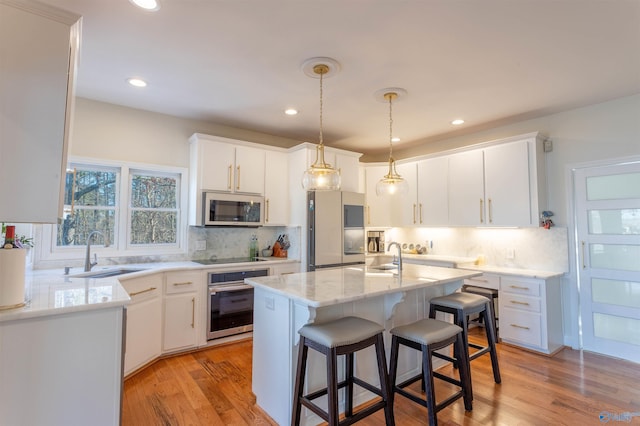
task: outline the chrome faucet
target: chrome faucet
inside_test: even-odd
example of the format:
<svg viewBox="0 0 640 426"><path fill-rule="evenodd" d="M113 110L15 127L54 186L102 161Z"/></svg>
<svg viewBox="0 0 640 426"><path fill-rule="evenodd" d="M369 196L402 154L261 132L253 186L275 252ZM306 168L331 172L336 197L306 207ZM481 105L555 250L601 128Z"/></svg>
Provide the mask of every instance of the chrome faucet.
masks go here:
<svg viewBox="0 0 640 426"><path fill-rule="evenodd" d="M93 231L88 235L86 243L86 251L85 260L84 271L87 272L91 271L92 267L97 264L97 254L94 254L94 262L91 262L91 257L90 248L92 239L95 235L99 235L103 237L104 241L104 246L108 248L108 242L106 238L102 232L95 230L97 231Z"/></svg>
<svg viewBox="0 0 640 426"><path fill-rule="evenodd" d="M394 244L397 248L398 258L397 262L398 268L398 273L401 274L402 272L402 252L400 243L396 242L392 242L387 245L388 249L390 249Z"/></svg>

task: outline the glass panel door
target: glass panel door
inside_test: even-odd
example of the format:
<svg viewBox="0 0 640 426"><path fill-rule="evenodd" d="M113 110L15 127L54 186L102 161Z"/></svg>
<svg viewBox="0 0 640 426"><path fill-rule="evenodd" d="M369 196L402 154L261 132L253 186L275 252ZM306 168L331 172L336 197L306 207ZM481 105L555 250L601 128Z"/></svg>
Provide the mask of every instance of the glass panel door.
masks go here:
<svg viewBox="0 0 640 426"><path fill-rule="evenodd" d="M583 169L575 171L576 207L576 220L579 243L579 284L582 343L584 349L634 361L640 363L640 163Z"/></svg>

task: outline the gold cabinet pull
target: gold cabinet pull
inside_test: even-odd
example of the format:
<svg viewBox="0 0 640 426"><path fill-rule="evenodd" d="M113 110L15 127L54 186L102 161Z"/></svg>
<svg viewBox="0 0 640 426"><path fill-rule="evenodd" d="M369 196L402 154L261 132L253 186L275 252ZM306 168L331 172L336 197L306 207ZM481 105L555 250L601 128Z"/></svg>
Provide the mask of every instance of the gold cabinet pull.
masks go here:
<svg viewBox="0 0 640 426"><path fill-rule="evenodd" d="M514 289L523 290L529 290L529 288L527 287L512 285L510 285L510 288Z"/></svg>
<svg viewBox="0 0 640 426"><path fill-rule="evenodd" d="M492 201L490 197L488 200L488 209L489 223L491 223L493 222L492 215Z"/></svg>
<svg viewBox="0 0 640 426"><path fill-rule="evenodd" d="M188 281L186 282L179 282L173 283L173 286L182 286L194 284L193 283L192 281Z"/></svg>
<svg viewBox="0 0 640 426"><path fill-rule="evenodd" d="M237 170L236 183L237 183L236 188L238 190L240 190L240 166L237 166Z"/></svg>
<svg viewBox="0 0 640 426"><path fill-rule="evenodd" d="M269 222L269 199L266 199L265 202L266 213L265 222Z"/></svg>
<svg viewBox="0 0 640 426"><path fill-rule="evenodd" d="M192 300L192 316L191 327L194 328L195 328L195 297L193 297Z"/></svg>
<svg viewBox="0 0 640 426"><path fill-rule="evenodd" d="M517 328L524 329L524 330L528 330L531 328L524 326L523 326L516 324L510 324L510 326Z"/></svg>
<svg viewBox="0 0 640 426"><path fill-rule="evenodd" d="M150 287L150 288L136 292L130 293L129 296L131 297L145 293L150 292L156 290L156 287Z"/></svg>
<svg viewBox="0 0 640 426"><path fill-rule="evenodd" d="M413 205L413 224L416 224L416 207L417 207L415 203Z"/></svg>
<svg viewBox="0 0 640 426"><path fill-rule="evenodd" d="M582 268L585 269L586 269L585 254L585 242L583 241L581 241L582 257Z"/></svg>
<svg viewBox="0 0 640 426"><path fill-rule="evenodd" d="M480 210L479 208L480 216L480 223L484 223L484 215L483 208L484 200L482 199L480 199Z"/></svg>
<svg viewBox="0 0 640 426"><path fill-rule="evenodd" d="M228 190L230 190L232 189L232 165L229 165L228 168L228 186L227 184Z"/></svg>
<svg viewBox="0 0 640 426"><path fill-rule="evenodd" d="M527 302L523 302L514 300L511 300L510 303L515 304L523 305L527 306L531 305Z"/></svg>
<svg viewBox="0 0 640 426"><path fill-rule="evenodd" d="M420 224L424 223L423 222L423 218L422 203L419 203L419 214Z"/></svg>
<svg viewBox="0 0 640 426"><path fill-rule="evenodd" d="M367 224L369 225L371 224L370 215L370 205L367 205Z"/></svg>

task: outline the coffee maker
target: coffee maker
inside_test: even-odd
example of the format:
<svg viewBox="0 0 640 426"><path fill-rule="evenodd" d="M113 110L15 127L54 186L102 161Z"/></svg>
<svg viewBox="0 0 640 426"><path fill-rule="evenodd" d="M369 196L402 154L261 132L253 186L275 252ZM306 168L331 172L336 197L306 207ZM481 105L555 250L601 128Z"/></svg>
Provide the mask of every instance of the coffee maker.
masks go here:
<svg viewBox="0 0 640 426"><path fill-rule="evenodd" d="M367 253L385 253L385 242L384 231L367 231Z"/></svg>

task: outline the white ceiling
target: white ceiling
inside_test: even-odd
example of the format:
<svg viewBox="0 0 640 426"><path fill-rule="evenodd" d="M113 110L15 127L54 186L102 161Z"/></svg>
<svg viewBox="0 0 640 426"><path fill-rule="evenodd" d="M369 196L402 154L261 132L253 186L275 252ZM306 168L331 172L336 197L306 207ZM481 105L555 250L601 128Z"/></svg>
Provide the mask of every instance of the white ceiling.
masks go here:
<svg viewBox="0 0 640 426"><path fill-rule="evenodd" d="M640 92L640 0L242 0L161 0L161 9L153 13L137 9L127 0L41 0L83 16L82 44L76 95L125 106L253 130L302 141L317 142L319 126L319 83L302 72L301 64L310 57L327 56L339 61L342 70L324 81L324 144L371 154L388 149L388 105L376 100L373 93L387 87L403 87L409 94L394 105L394 134L402 139L397 149L489 126L539 116ZM126 84L127 77L142 77L150 83L146 89L136 89ZM296 116L284 116L283 109L294 106L301 112ZM449 122L458 117L467 121L457 128Z"/></svg>

